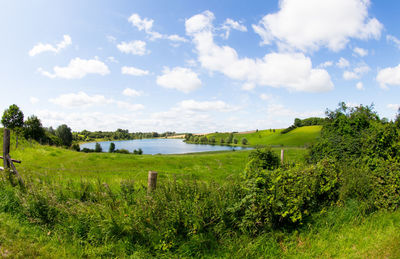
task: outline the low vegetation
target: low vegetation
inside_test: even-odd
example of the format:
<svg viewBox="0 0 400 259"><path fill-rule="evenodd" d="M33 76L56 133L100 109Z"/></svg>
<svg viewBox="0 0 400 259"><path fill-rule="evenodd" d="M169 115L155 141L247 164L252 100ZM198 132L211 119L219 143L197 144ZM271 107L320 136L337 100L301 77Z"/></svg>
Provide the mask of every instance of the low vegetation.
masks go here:
<svg viewBox="0 0 400 259"><path fill-rule="evenodd" d="M10 256L105 257L171 258L176 257L235 257L239 258L326 257L400 257L400 211L400 117L392 122L382 119L368 105L349 109L342 103L337 110L328 112L320 136L309 149L289 148L285 154L288 160L282 164L278 156L279 149L262 148L251 151L220 152L191 155L176 155L138 156L110 153L85 154L47 146L33 146L25 140L18 149L11 150L14 158L23 159L25 186L19 186L10 174L4 172L0 180L0 225L12 233L0 232L1 253ZM149 194L145 186L146 171L150 169L161 172L157 189ZM306 127L300 127L285 134L271 132L270 136L289 136ZM54 174L52 167L60 168ZM27 244L27 238L34 241Z"/></svg>

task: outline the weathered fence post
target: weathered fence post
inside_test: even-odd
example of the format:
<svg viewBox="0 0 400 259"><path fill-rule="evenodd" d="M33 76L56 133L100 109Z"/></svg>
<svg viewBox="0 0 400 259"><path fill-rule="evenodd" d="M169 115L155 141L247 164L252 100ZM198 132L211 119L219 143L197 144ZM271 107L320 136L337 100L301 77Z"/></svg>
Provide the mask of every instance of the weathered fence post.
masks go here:
<svg viewBox="0 0 400 259"><path fill-rule="evenodd" d="M281 149L281 163L283 166L284 162L284 149Z"/></svg>
<svg viewBox="0 0 400 259"><path fill-rule="evenodd" d="M10 130L5 128L4 127L3 144L3 160L4 170L8 169L10 166L8 159L5 158L9 155L10 149Z"/></svg>
<svg viewBox="0 0 400 259"><path fill-rule="evenodd" d="M158 173L154 171L149 171L148 176L148 191L147 189L148 193L149 193L155 189L156 189L157 177L157 175Z"/></svg>

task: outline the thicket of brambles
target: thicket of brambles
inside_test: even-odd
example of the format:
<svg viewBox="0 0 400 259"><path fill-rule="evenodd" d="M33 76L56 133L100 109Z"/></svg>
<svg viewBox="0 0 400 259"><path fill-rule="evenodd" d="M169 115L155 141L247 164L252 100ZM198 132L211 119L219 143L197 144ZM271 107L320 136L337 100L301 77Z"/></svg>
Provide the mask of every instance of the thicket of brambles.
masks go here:
<svg viewBox="0 0 400 259"><path fill-rule="evenodd" d="M306 223L313 214L319 214L332 207L345 206L351 201L359 204L357 214L365 215L377 210L397 210L400 204L400 118L390 122L379 117L370 105L348 108L342 103L337 110L327 112L320 139L311 147L306 162L292 165L282 164L276 154L267 148L252 151L240 182L230 182L225 185L187 180L167 181L149 195L145 187L129 181L121 182L119 187L111 188L106 184L81 181L62 184L43 179L31 181L24 188L12 187L9 177L3 177L0 182L0 211L9 213L55 232L61 236L84 247L82 256L114 256L123 255L146 256L171 255L204 257L230 240L243 235L254 237L267 233L274 233L279 230L291 231Z"/></svg>

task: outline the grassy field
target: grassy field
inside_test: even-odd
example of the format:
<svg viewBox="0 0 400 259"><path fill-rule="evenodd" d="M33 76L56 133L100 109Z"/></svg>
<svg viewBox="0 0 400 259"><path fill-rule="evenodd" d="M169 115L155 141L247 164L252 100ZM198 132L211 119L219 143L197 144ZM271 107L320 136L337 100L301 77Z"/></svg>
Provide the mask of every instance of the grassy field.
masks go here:
<svg viewBox="0 0 400 259"><path fill-rule="evenodd" d="M178 227L174 225L177 221L196 232L196 223L206 228L213 224L215 211L224 212L224 203L236 199L233 191L248 161L249 151L231 151L178 155L134 155L99 153L83 153L54 147L37 145L21 139L19 148L15 150L15 137L11 143L11 157L24 161L16 166L28 184L28 188L11 187L3 174L0 179L0 256L14 258L40 257L45 258L119 257L144 258L187 258L194 257L217 258L400 258L400 212L379 211L369 215L361 215L357 203L353 202L312 215L305 224L294 230L278 230L255 236L230 232L218 232L219 226L214 227L215 234L193 235L190 240L172 240L180 243L177 249L169 249L169 235L179 235L168 232ZM148 170L159 171L160 192L154 199L147 196L143 188L133 187L134 197L126 196L121 183L131 181L136 185L145 185ZM306 149L284 147L286 163L303 163ZM303 127L284 137L287 143L300 143L299 134L310 136L310 131L319 132L317 127ZM249 140L270 138L270 142L282 140L281 136L268 130L247 134ZM135 241L144 239L159 241L155 244ZM173 186L175 178L184 185ZM281 148L272 148L279 154ZM199 223L198 218L209 221ZM148 249L155 246L156 250Z"/></svg>
<svg viewBox="0 0 400 259"><path fill-rule="evenodd" d="M303 147L312 143L316 140L320 133L322 126L305 126L303 127L297 128L285 134L281 134L282 129L270 130L260 130L255 132L242 134L238 133L234 133L234 137L238 140L238 144L239 146L243 138L246 138L251 146L261 145L268 146L284 146L299 147ZM221 138L227 139L230 133L212 133L206 135L208 139L215 137L216 143L220 143Z"/></svg>
<svg viewBox="0 0 400 259"><path fill-rule="evenodd" d="M233 151L209 152L194 154L172 155L140 155L109 153L82 153L70 150L54 147L35 144L31 144L25 140L20 140L19 148L15 150L15 139L11 140L11 156L16 159L23 160L22 164L17 164L17 167L21 174L33 176L43 176L61 180L99 179L109 184L118 183L122 180L130 179L139 182L146 182L148 170L159 171L159 181L170 180L176 178L182 178L194 180L222 182L228 180L237 180L243 171L248 159L247 158L250 151ZM302 161L307 151L301 148L285 148L285 162L290 163ZM272 149L278 154L280 154L280 148ZM1 138L0 145L2 145L2 136Z"/></svg>

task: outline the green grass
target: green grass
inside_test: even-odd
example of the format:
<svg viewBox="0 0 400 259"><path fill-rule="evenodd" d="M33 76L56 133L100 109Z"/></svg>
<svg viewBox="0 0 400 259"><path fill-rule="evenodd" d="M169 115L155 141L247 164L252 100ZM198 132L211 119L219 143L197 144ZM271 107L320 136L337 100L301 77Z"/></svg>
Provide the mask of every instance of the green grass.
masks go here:
<svg viewBox="0 0 400 259"><path fill-rule="evenodd" d="M234 136L238 141L238 145L241 145L241 139L246 138L251 146L261 145L268 146L280 146L301 147L312 144L319 137L322 126L305 126L303 127L297 128L285 134L281 134L282 129L272 130L260 130L256 132L243 134L235 133ZM216 143L219 144L222 137L225 141L227 139L230 133L212 133L206 135L208 139L215 136Z"/></svg>
<svg viewBox="0 0 400 259"><path fill-rule="evenodd" d="M142 156L101 153L81 153L65 149L38 145L21 139L19 148L15 150L15 138L12 137L11 157L24 161L16 167L29 184L27 190L11 187L3 177L0 182L0 256L14 258L75 258L90 257L173 258L203 257L208 258L400 258L400 211L391 212L379 211L369 215L361 215L357 203L351 202L341 207L332 207L321 213L315 213L301 226L295 230L276 230L257 236L251 236L213 226L215 232L205 231L213 223L216 210L223 211L235 197L229 186L237 184L247 162L249 151L208 152L199 154ZM130 180L141 185L146 183L148 170L159 171L160 194L154 198L148 197L142 189L135 187L133 202L122 194L121 182ZM284 143L306 143L297 140L303 135L304 139L319 132L318 127L302 127L282 136L277 132L261 131L245 135L258 139L269 139L269 144L286 139ZM162 248L169 246L170 227L177 228L176 223L183 224L195 231L198 223L204 230L204 235L195 235L189 240L171 240L180 244L177 248L170 250ZM285 159L287 163L302 162L307 151L302 148L285 148ZM160 240L162 246L156 251L149 251L149 244L132 242L142 238L143 233L148 233L150 240ZM175 178L188 186L175 187L171 185ZM109 192L103 183L109 184L111 188ZM59 214L51 218L53 209ZM272 149L279 154L281 148ZM0 143L2 146L2 133L0 133Z"/></svg>

